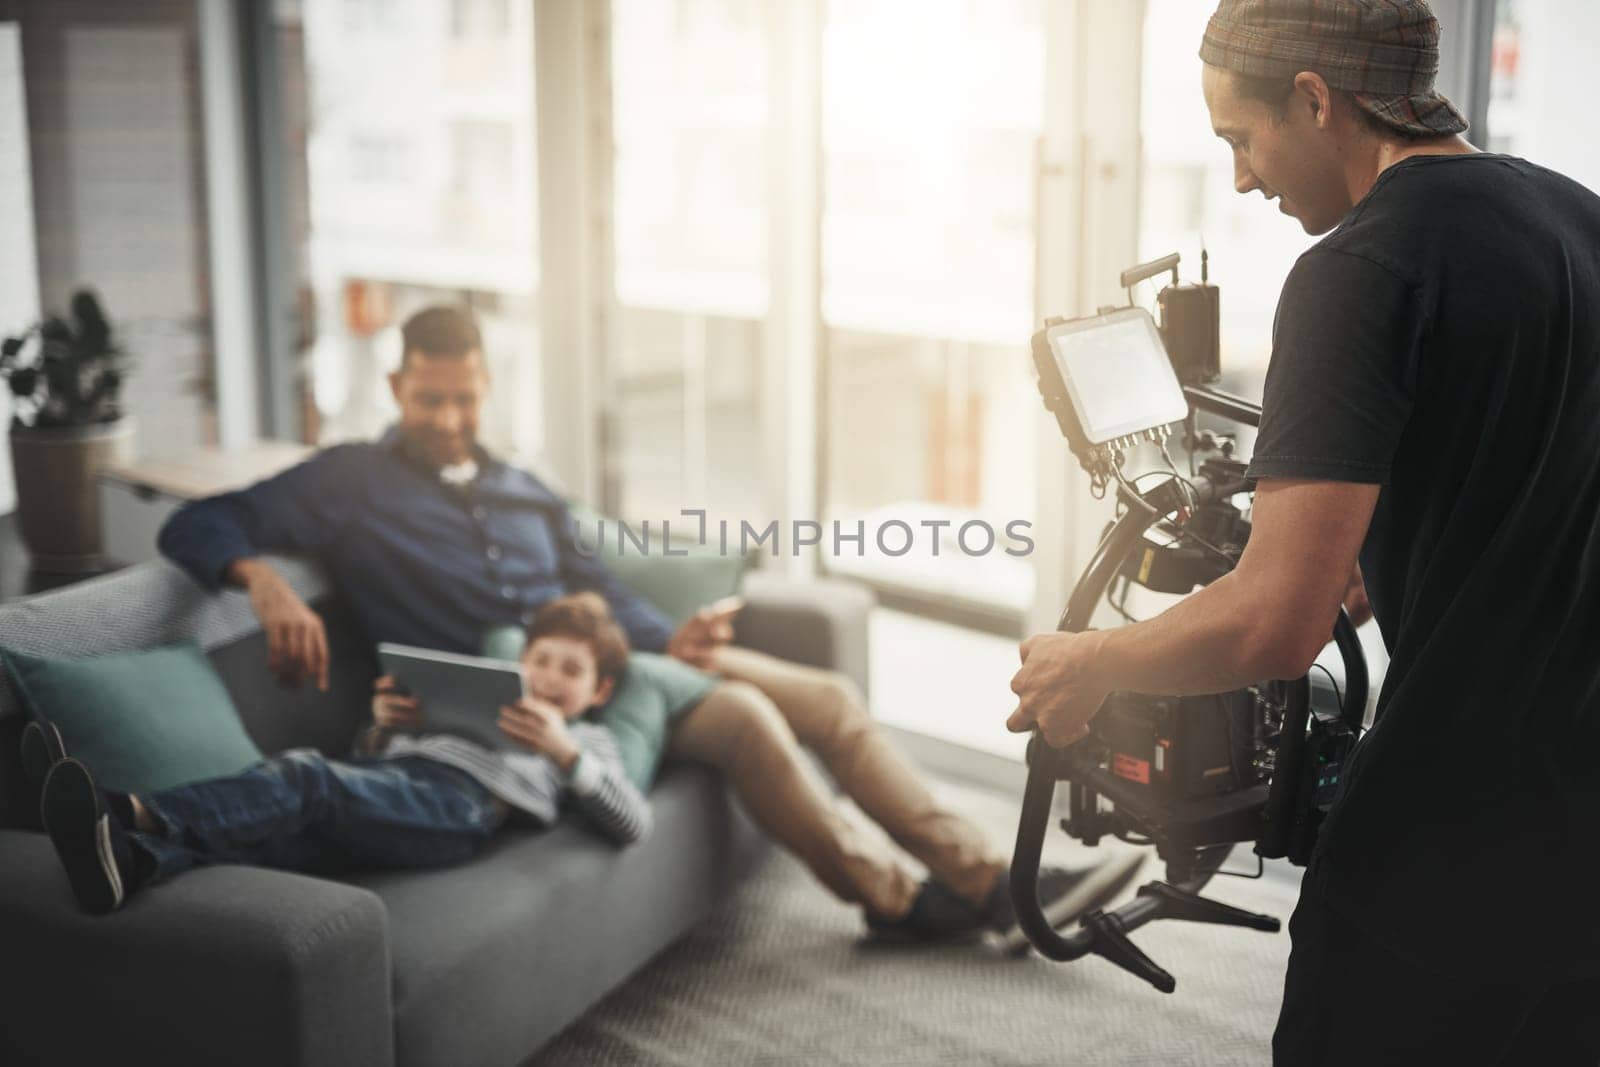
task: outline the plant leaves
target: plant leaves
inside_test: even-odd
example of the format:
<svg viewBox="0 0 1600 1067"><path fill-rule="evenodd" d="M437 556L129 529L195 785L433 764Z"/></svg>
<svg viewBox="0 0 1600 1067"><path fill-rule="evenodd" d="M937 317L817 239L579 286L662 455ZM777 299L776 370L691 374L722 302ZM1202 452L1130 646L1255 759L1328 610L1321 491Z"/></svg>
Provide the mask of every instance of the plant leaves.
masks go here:
<svg viewBox="0 0 1600 1067"><path fill-rule="evenodd" d="M38 387L39 377L38 372L35 368L28 367L16 369L10 376L9 383L13 395L19 397L31 397Z"/></svg>
<svg viewBox="0 0 1600 1067"><path fill-rule="evenodd" d="M65 427L113 421L121 415L117 396L125 380L120 367L127 359L125 350L115 339L97 294L87 286L76 291L70 300L70 319L52 314L23 336L7 339L0 349L0 375L5 375L13 395L33 402L30 411L16 414L16 424L45 428ZM19 361L27 336L36 331L41 339L29 363Z"/></svg>

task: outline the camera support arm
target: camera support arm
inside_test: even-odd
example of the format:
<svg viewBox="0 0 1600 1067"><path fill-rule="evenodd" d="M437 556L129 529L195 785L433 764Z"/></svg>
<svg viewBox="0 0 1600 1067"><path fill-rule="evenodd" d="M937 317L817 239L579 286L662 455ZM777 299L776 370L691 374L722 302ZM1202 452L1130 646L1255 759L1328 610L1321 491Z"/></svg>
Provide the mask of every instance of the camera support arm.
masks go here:
<svg viewBox="0 0 1600 1067"><path fill-rule="evenodd" d="M1261 411L1260 406L1235 395L1203 385L1183 385L1183 391L1193 410L1204 410L1232 421L1251 426L1259 426Z"/></svg>
<svg viewBox="0 0 1600 1067"><path fill-rule="evenodd" d="M1028 751L1029 769L1012 866L1010 888L1019 924L1038 952L1054 961L1069 961L1097 952L1170 992L1176 980L1125 938L1125 932L1157 917L1158 897L1145 895L1116 913L1067 937L1057 932L1044 915L1038 896L1038 871L1057 781L1068 776L1074 749L1053 749L1036 732ZM1096 605L1125 559L1161 515L1158 509L1136 494L1119 489L1128 508L1104 538L1070 598L1057 629L1066 633L1085 630Z"/></svg>

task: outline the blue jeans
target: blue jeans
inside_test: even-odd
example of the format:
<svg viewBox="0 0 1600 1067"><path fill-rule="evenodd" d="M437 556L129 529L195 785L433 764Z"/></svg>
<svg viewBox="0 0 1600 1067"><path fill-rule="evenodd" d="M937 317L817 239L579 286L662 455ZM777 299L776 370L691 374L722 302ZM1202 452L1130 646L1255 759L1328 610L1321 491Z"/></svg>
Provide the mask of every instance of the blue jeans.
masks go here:
<svg viewBox="0 0 1600 1067"><path fill-rule="evenodd" d="M484 845L501 821L503 809L483 786L460 769L418 757L333 761L310 749L293 749L233 776L194 783L139 797L165 833L133 833L133 840L154 859L154 877L161 878L200 864L236 863L319 873L344 869L442 866L466 861Z"/></svg>

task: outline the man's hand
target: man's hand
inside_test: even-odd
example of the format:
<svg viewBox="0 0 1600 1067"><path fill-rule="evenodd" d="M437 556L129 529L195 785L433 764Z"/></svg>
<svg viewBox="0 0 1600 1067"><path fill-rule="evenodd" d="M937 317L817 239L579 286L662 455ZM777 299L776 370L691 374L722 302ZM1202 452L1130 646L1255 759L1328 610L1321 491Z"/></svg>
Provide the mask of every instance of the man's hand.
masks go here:
<svg viewBox="0 0 1600 1067"><path fill-rule="evenodd" d="M714 653L733 638L732 619L743 608L743 600L738 597L728 597L702 609L682 624L669 641L666 651L670 655L700 669L710 669Z"/></svg>
<svg viewBox="0 0 1600 1067"><path fill-rule="evenodd" d="M417 698L400 693L395 677L384 675L375 680L372 704L373 719L377 726L386 729L416 729L421 727L423 722L420 705Z"/></svg>
<svg viewBox="0 0 1600 1067"><path fill-rule="evenodd" d="M1021 646L1023 666L1011 683L1021 702L1007 724L1015 732L1037 725L1051 745L1060 747L1080 739L1110 690L1179 696L1220 693L1268 678L1292 678L1304 673L1329 638L1381 489L1378 485L1311 480L1262 479L1252 509L1252 533L1237 568L1151 619L1110 630L1036 635Z"/></svg>
<svg viewBox="0 0 1600 1067"><path fill-rule="evenodd" d="M1055 632L1033 635L1019 646L1022 666L1013 678L1010 687L1019 698L1019 706L1006 723L1011 732L1021 732L1037 726L1051 746L1061 748L1078 741L1088 734L1087 723L1099 710L1110 691L1094 669L1100 636L1098 632L1074 633Z"/></svg>
<svg viewBox="0 0 1600 1067"><path fill-rule="evenodd" d="M284 683L295 686L310 678L322 692L328 689L329 654L324 622L294 591L285 579L266 563L255 559L239 559L230 564L227 576L231 583L247 588L253 609L268 638L268 668Z"/></svg>
<svg viewBox="0 0 1600 1067"><path fill-rule="evenodd" d="M497 725L509 739L534 752L546 755L564 771L570 771L578 759L579 751L568 730L565 719L554 705L537 697L525 696L513 705L502 705Z"/></svg>

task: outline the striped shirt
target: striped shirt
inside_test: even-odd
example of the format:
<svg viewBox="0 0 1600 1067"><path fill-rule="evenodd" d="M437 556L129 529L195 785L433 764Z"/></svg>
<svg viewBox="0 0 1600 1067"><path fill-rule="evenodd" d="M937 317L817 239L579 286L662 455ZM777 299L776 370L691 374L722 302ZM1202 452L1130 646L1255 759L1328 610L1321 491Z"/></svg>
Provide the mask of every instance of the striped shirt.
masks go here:
<svg viewBox="0 0 1600 1067"><path fill-rule="evenodd" d="M563 772L550 757L532 752L491 749L454 735L393 733L375 727L369 735L372 754L385 757L418 756L459 768L515 810L522 812L542 828L555 823L564 805L579 812L613 844L624 845L640 840L651 830L653 819L649 802L627 778L615 738L609 729L595 723L579 721L568 724L568 730L581 754L570 772Z"/></svg>

